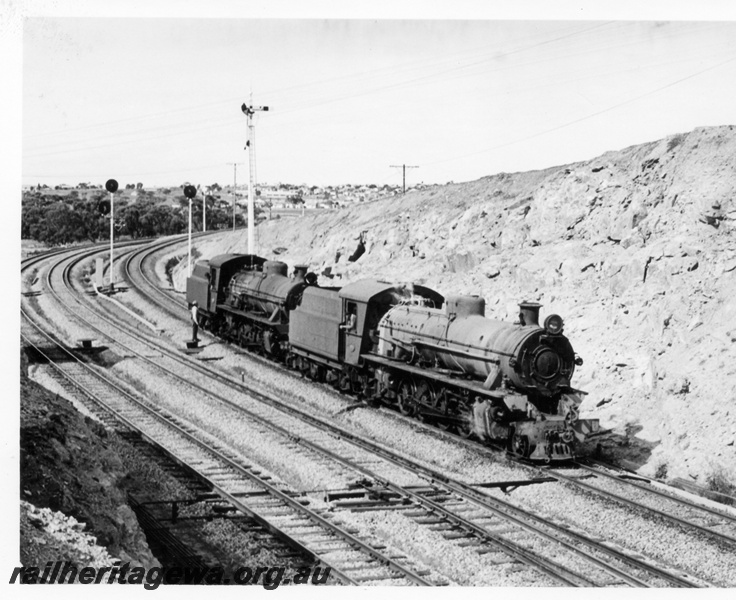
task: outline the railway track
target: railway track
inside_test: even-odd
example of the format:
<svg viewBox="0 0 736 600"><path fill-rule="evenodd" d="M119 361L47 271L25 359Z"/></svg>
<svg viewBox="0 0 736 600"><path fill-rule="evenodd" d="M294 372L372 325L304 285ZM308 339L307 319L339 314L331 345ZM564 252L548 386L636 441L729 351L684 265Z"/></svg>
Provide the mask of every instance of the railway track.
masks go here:
<svg viewBox="0 0 736 600"><path fill-rule="evenodd" d="M637 490L643 498L639 501L628 498L602 486L598 486L578 478L565 475L564 471L545 469L541 476L551 476L558 480L633 508L647 510L658 517L684 527L688 527L699 533L712 536L730 544L736 545L736 516L727 514L722 510L713 509L685 498L667 486L662 485L660 490L657 483L647 478L623 473L614 474L615 467L593 460L582 461L577 460L572 465L595 476L594 481L615 481L617 485ZM125 263L126 276L131 284L140 287L149 297L160 298L164 309L171 314L181 314L186 308L185 303L171 296L159 288L145 275L144 262L152 256L155 250L131 253ZM670 513L652 504L662 501L671 507ZM487 448L469 439L467 443L469 447L482 448L484 452L488 452ZM525 461L516 461L522 466ZM290 370L282 370L291 375Z"/></svg>
<svg viewBox="0 0 736 600"><path fill-rule="evenodd" d="M655 517L686 529L691 529L694 533L721 541L731 547L736 547L736 512L725 505L717 506L712 500L706 504L694 495L660 482L593 459L576 459L566 467L539 467L508 454L506 458L528 471L530 476L550 479L635 509L650 513ZM468 448L489 456L496 456L498 451L487 447L473 440L461 438L450 433L427 426L402 415L396 415L397 418L417 427L425 428L432 435L442 439L449 439ZM569 475L580 470L580 475Z"/></svg>
<svg viewBox="0 0 736 600"><path fill-rule="evenodd" d="M382 488L405 500L410 500L417 509L413 513L419 521L445 528L464 543L484 546L480 550L487 550L487 546L495 546L514 558L538 569L566 585L612 585L623 582L629 585L707 585L707 583L626 555L625 551L608 547L560 525L554 525L506 503L500 503L459 482L444 481L441 474L425 470L423 474L433 482L432 495L442 494L451 499L441 503L430 500L427 496L393 484L378 473L364 468L356 468L356 463L343 458L348 455L344 448L335 450L319 446L319 442L309 442L311 449L364 474ZM607 575L593 579L579 575L554 563L544 566L533 553L525 552L520 544L508 544L508 538L491 536L487 522L503 520L506 530L512 524L520 530L557 545L586 560L589 568L598 568ZM416 472L419 465L383 448L382 452L385 460ZM345 440L350 437L349 432L339 431L324 421L318 427ZM352 438L351 443L374 455L378 454L377 449ZM613 559L633 569L639 574L633 576L609 563ZM294 431L275 424L271 415L271 423L263 423L275 430L280 426L282 435L294 435ZM294 407L281 404L280 411L291 412ZM301 431L299 435L300 445L308 444ZM230 381L229 385L243 388L241 384ZM448 501L455 504L452 510L447 510ZM301 414L300 419L309 418L308 414ZM255 414L249 413L249 419ZM273 398L268 401L273 405Z"/></svg>
<svg viewBox="0 0 736 600"><path fill-rule="evenodd" d="M550 469L548 473L559 480L622 504L640 509L644 508L658 517L682 527L691 529L700 534L716 538L736 548L736 515L727 514L724 510L718 510L656 487L649 479L612 471L610 466L596 461L578 461L573 462L575 467L596 476L586 481L572 478L558 470ZM640 499L629 498L616 490L624 486ZM664 510L662 506L668 506L668 510Z"/></svg>
<svg viewBox="0 0 736 600"><path fill-rule="evenodd" d="M400 580L419 585L432 584L420 569L412 569L410 560L402 556L389 556L354 536L347 528L342 528L320 509L312 510L305 506L308 501L269 482L270 476L243 462L242 458L222 447L199 428L164 410L135 397L107 378L102 379L72 353L57 343L50 352L40 349L52 341L47 336L40 345L28 334L29 318L25 310L22 314L25 331L23 339L56 368L63 364L68 379L90 399L94 399L127 428L136 430L149 441L163 447L167 453L196 470L212 489L238 509L314 560L330 566L335 576L345 583L359 584L389 580L395 583ZM61 269L61 280L69 284L69 272L74 262L89 257L86 251L79 257L68 259ZM54 290L57 285L52 280L55 269L51 268L47 276L47 290ZM57 294L57 299L62 303L66 300ZM135 418L129 414L131 410L137 414ZM97 328L87 322L91 329ZM252 484L249 489L244 482Z"/></svg>
<svg viewBox="0 0 736 600"><path fill-rule="evenodd" d="M334 575L343 582L358 585L370 582L403 580L410 584L429 585L433 583L405 557L391 556L359 539L323 510L309 508L309 501L284 489L255 467L197 426L132 394L116 382L103 375L80 360L78 356L36 327L28 314L23 311L22 339L47 361L53 368L89 400L94 402L114 419L116 428L121 424L162 449L170 456L195 470L206 484L230 504L314 560L331 567Z"/></svg>

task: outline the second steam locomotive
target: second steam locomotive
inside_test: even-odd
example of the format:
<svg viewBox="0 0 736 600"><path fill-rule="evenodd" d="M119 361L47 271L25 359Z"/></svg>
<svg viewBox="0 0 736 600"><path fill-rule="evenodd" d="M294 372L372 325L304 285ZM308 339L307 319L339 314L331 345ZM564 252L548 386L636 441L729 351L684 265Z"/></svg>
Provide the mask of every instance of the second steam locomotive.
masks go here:
<svg viewBox="0 0 736 600"><path fill-rule="evenodd" d="M397 407L400 412L484 441L503 445L520 457L548 462L572 459L577 445L598 428L598 419L579 419L580 392L570 387L575 367L582 362L563 333L563 320L557 315L550 315L539 325L539 303L521 302L518 322L512 323L486 318L484 299L472 296L444 296L421 285L396 285L367 278L339 288L316 286L316 276L298 265L290 278L286 264L252 255L228 254L197 263L187 282L187 301L198 302L199 325L220 337L251 348L302 372L311 379L330 383L343 392L356 394L367 400Z"/></svg>

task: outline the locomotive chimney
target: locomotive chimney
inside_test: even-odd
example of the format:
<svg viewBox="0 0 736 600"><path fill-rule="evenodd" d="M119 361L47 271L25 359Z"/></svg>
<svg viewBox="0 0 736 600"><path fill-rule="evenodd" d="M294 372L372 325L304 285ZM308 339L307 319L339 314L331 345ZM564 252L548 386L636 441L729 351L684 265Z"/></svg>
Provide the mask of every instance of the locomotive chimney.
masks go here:
<svg viewBox="0 0 736 600"><path fill-rule="evenodd" d="M307 265L295 265L294 270L294 280L305 280L308 267Z"/></svg>
<svg viewBox="0 0 736 600"><path fill-rule="evenodd" d="M527 326L539 326L539 312L542 305L536 302L527 302L525 301L519 304L520 310L520 319L523 324Z"/></svg>

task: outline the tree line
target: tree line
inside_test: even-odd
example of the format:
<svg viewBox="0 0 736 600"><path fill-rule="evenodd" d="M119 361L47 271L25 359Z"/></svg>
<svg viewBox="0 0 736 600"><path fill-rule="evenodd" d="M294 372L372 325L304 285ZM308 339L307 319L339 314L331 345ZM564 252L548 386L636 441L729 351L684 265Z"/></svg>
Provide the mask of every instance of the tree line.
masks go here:
<svg viewBox="0 0 736 600"><path fill-rule="evenodd" d="M109 239L109 214L105 214L106 204L109 210L109 195L102 190L82 198L75 189L63 196L32 190L23 193L22 205L21 234L22 239L32 239L52 246L86 241L93 242ZM141 238L186 233L188 229L188 199L181 193L164 198L157 197L154 192L139 190L137 199L114 198L114 228L116 237ZM207 230L232 228L232 210L216 206L217 196L206 196L206 212ZM193 231L201 231L203 216L202 198L198 197L192 204ZM247 223L242 215L236 213L236 226L242 226Z"/></svg>

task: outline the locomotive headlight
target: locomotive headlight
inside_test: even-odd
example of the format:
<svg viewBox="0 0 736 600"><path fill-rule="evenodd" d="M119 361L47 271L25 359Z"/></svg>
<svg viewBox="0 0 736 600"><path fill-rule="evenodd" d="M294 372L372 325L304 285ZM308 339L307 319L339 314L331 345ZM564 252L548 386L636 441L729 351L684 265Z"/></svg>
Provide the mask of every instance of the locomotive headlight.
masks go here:
<svg viewBox="0 0 736 600"><path fill-rule="evenodd" d="M559 315L553 314L547 317L544 322L544 329L551 335L558 335L562 333L564 324L562 319Z"/></svg>

